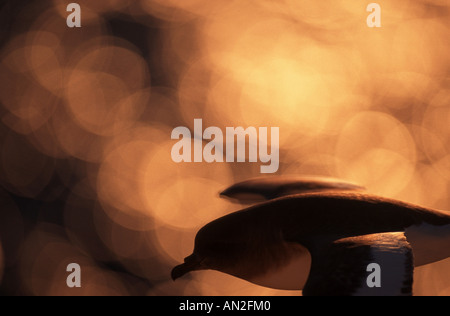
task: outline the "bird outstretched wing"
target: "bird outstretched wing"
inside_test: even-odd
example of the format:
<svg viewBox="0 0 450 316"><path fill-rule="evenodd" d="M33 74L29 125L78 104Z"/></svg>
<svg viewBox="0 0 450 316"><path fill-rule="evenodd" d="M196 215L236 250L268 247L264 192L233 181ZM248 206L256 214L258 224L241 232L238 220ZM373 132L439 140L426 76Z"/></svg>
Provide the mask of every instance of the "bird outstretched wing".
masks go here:
<svg viewBox="0 0 450 316"><path fill-rule="evenodd" d="M256 178L235 184L225 190L221 194L222 197L227 198L234 202L245 204L255 204L291 195L307 193L312 193L334 191L364 191L365 188L356 184L336 179L313 176L273 176L275 177Z"/></svg>
<svg viewBox="0 0 450 316"><path fill-rule="evenodd" d="M309 278L303 290L303 296L412 296L414 264L412 250L403 232L395 232L393 233L383 233L361 236L340 239L329 242L322 239L311 250L312 264Z"/></svg>

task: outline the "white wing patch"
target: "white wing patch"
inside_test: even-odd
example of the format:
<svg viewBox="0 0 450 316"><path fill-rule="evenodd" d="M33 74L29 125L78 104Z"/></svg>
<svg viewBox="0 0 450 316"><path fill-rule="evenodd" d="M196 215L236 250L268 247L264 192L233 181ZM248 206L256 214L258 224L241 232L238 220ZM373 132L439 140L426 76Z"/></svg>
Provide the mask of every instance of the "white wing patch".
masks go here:
<svg viewBox="0 0 450 316"><path fill-rule="evenodd" d="M371 262L379 265L380 269L379 278L380 276L380 287L370 287L365 281L353 296L398 296L411 295L411 293L405 293L405 286L412 281L412 260L411 249L408 245L404 233L387 233L364 236L362 238L366 243L369 239L370 248ZM367 272L366 282L371 272Z"/></svg>
<svg viewBox="0 0 450 316"><path fill-rule="evenodd" d="M328 244L322 244L312 255L312 262L311 273L303 292L307 296L412 296L414 266L412 250L403 232L392 232L367 235L338 239ZM367 268L374 264L380 267L379 276L379 287L372 287L373 283L367 283L372 274Z"/></svg>

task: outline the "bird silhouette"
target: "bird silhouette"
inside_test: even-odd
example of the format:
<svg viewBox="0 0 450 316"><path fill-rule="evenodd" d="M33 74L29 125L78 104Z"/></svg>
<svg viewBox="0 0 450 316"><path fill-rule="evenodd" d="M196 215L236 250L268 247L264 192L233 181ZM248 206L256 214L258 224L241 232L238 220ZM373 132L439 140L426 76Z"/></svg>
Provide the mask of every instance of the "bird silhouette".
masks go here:
<svg viewBox="0 0 450 316"><path fill-rule="evenodd" d="M285 290L303 290L304 296L412 296L414 268L442 260L450 257L450 215L443 212L369 194L363 191L362 187L336 180L313 178L290 178L279 177L268 179L255 179L235 185L224 191L222 195L247 203L256 196L263 202L220 218L206 225L196 235L194 253L172 271L172 278L176 280L188 273L201 270L216 270L262 286ZM374 263L380 268L380 286L372 286L367 282L370 275L369 268Z"/></svg>

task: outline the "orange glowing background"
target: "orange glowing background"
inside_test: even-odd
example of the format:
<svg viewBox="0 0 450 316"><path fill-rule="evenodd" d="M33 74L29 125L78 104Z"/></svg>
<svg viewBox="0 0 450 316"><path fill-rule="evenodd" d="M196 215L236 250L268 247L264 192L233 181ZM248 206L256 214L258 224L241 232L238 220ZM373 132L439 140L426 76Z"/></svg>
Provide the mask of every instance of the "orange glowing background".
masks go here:
<svg viewBox="0 0 450 316"><path fill-rule="evenodd" d="M77 1L82 7L82 28L72 30L66 26L67 1L6 1L0 13L7 26L0 35L0 204L0 294L58 295L296 295L300 293L269 290L214 272L200 272L173 284L169 270L191 252L196 231L209 221L240 208L218 198L218 192L235 182L259 175L259 164L175 164L171 158L171 130L179 125L193 128L194 118L202 118L204 126L280 126L280 174L310 174L337 177L364 185L373 193L450 211L450 59L449 2L445 0L377 0L382 8L382 28L374 29L366 27L368 1L265 0L251 1L223 0L191 0ZM450 295L450 260L416 270L415 295ZM83 267L83 288L74 290L66 288L66 266L74 261Z"/></svg>

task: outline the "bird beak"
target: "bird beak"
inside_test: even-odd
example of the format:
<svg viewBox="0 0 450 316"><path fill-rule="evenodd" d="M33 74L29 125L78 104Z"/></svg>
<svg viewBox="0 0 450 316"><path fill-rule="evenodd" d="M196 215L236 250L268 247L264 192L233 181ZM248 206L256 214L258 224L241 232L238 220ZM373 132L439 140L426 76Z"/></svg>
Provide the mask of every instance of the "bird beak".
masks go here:
<svg viewBox="0 0 450 316"><path fill-rule="evenodd" d="M175 267L172 271L171 276L173 280L174 281L193 271L201 270L202 268L201 260L198 260L198 258L196 255L192 255L186 258L184 263Z"/></svg>

